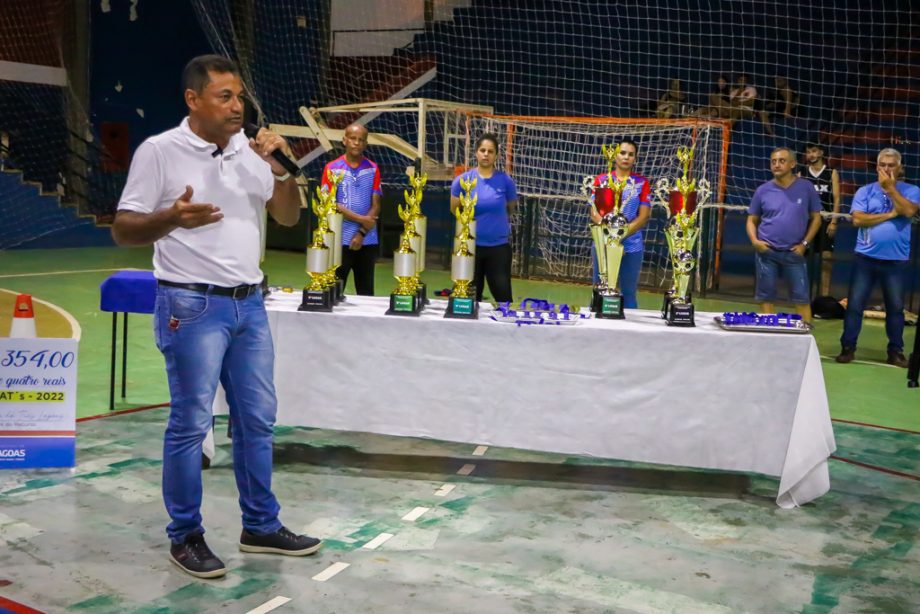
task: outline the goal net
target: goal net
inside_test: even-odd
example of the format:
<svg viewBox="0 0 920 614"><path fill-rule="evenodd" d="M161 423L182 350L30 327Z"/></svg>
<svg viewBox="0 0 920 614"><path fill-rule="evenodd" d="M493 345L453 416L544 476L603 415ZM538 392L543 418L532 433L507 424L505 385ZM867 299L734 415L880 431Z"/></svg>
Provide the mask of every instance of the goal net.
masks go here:
<svg viewBox="0 0 920 614"><path fill-rule="evenodd" d="M875 155L884 147L893 146L904 154L909 181L919 166L920 58L915 39L920 15L909 2L855 3L818 0L805 4L742 0L686 5L667 0L636 3L581 0L348 0L195 0L191 1L213 49L240 62L247 87L269 123L301 125L300 106L316 108L420 98L490 106L497 115L571 117L586 119L636 118L637 126L595 124L579 120L550 131L512 141L513 173L526 193L548 199L533 227L537 233L561 232L533 250L517 250L518 273L587 280L586 233L574 232L578 212L577 197L577 176L600 169L599 142L628 131L642 142L638 171L654 180L673 172L675 145L709 140L704 166L714 187L713 201L724 204L721 240L715 240L708 212L700 248L710 260L724 292L728 274L741 294L749 293L753 277L751 246L745 235L743 210L758 186L771 178L768 159L773 147L790 146L804 163L804 143L815 140L826 146L828 165L838 170L844 212L858 187L875 181ZM417 139L417 117L390 113L369 124L370 131L398 135L410 145ZM383 184L404 185L405 159L370 150L372 157L383 158ZM650 245L642 285L660 286L661 245ZM718 171L728 134L708 120L732 121L726 171ZM543 140L544 161L517 146L528 139ZM856 230L848 225L840 229L837 243L849 252ZM644 117L673 121L673 127L645 122ZM658 238L659 213L646 234ZM494 119L481 118L470 127L473 133ZM317 147L310 141L297 150L301 157ZM307 170L316 175L323 161L317 158ZM580 169L569 178L565 172L569 164Z"/></svg>

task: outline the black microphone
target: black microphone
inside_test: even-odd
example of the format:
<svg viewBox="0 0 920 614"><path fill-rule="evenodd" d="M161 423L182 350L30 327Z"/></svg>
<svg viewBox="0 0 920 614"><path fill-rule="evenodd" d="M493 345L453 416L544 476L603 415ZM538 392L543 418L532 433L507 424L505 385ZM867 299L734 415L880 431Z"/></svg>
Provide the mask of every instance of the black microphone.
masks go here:
<svg viewBox="0 0 920 614"><path fill-rule="evenodd" d="M214 159L218 156L223 154L223 150L220 146L216 146L216 147L215 151L211 154Z"/></svg>
<svg viewBox="0 0 920 614"><path fill-rule="evenodd" d="M281 149L277 149L272 152L272 156L278 163L282 165L285 170L293 176L298 176L302 173L302 169L293 161L285 155ZM255 139L260 129L259 127L251 123L246 123L243 130L247 138Z"/></svg>

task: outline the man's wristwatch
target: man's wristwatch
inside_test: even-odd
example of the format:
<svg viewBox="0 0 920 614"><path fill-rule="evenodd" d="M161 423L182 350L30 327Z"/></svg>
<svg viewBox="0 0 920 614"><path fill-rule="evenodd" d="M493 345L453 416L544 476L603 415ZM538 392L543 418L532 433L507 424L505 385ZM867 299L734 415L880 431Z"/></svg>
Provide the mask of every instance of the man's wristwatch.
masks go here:
<svg viewBox="0 0 920 614"><path fill-rule="evenodd" d="M804 240L801 242L803 246L807 248L809 246L809 242L808 240Z"/></svg>
<svg viewBox="0 0 920 614"><path fill-rule="evenodd" d="M275 181L282 182L284 182L288 180L291 176L292 175L288 172L287 172L283 175L277 175L273 174Z"/></svg>
<svg viewBox="0 0 920 614"><path fill-rule="evenodd" d="M367 233L367 232L363 227L358 229L358 233L363 237L365 237Z"/></svg>

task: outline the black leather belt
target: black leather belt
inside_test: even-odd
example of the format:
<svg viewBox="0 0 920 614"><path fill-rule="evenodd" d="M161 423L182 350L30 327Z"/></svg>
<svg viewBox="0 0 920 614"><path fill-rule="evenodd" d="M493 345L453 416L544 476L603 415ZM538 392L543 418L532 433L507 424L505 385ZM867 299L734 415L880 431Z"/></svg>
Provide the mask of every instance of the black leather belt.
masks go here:
<svg viewBox="0 0 920 614"><path fill-rule="evenodd" d="M232 287L223 287L214 285L199 283L183 283L164 280L157 280L160 285L179 288L207 294L213 294L232 297L233 299L240 300L246 298L254 292L261 291L261 284L243 285Z"/></svg>

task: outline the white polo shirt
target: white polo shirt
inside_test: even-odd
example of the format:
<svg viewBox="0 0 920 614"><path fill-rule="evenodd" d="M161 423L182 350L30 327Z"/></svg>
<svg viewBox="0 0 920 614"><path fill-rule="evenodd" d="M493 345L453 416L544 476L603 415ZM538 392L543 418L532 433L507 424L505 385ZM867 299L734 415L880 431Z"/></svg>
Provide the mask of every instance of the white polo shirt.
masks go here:
<svg viewBox="0 0 920 614"><path fill-rule="evenodd" d="M193 188L192 203L210 203L220 208L223 218L218 222L193 229L177 228L154 243L154 274L158 279L188 283L205 283L228 287L261 282L263 275L259 266L261 250L261 230L266 204L273 194L274 180L270 166L251 149L242 131L232 137L222 154L213 156L217 146L200 138L190 130L187 116L178 127L147 139L136 151L118 209L150 214L173 205L189 184Z"/></svg>

